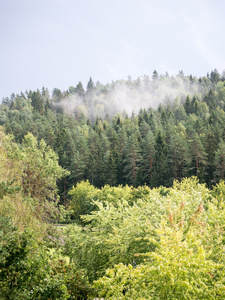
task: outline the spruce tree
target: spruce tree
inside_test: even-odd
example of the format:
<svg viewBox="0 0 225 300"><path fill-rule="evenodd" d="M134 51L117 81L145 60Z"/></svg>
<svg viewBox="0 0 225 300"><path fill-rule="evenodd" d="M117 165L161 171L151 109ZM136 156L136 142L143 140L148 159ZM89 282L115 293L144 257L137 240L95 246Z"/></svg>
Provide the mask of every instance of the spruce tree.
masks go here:
<svg viewBox="0 0 225 300"><path fill-rule="evenodd" d="M160 130L156 136L155 142L156 140L155 151L156 151L155 156L155 161L153 175L153 186L155 186L157 187L161 185L167 186L168 184L168 168L167 153L167 149L165 139L165 138Z"/></svg>

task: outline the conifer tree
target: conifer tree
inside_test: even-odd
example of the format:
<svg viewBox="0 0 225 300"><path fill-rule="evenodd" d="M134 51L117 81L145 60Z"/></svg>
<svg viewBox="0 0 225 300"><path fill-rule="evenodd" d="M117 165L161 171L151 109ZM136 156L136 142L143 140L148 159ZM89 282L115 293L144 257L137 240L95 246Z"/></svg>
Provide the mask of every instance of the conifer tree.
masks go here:
<svg viewBox="0 0 225 300"><path fill-rule="evenodd" d="M189 140L190 154L192 161L190 168L191 174L192 174L202 179L202 178L204 175L204 171L206 164L207 160L206 159L206 155L205 150L203 144L201 140L201 135L200 135L194 130L191 134L191 136Z"/></svg>
<svg viewBox="0 0 225 300"><path fill-rule="evenodd" d="M123 161L124 169L124 175L127 180L127 183L131 184L135 186L138 184L138 172L140 167L141 155L141 151L140 146L138 142L138 140L135 134L134 133L129 136L128 136L125 147L125 156Z"/></svg>
<svg viewBox="0 0 225 300"><path fill-rule="evenodd" d="M155 161L153 175L153 186L157 186L157 187L161 185L167 186L168 182L168 168L167 153L167 149L165 139L165 138L160 130L156 136L155 141L156 141L155 148L156 153L155 154Z"/></svg>
<svg viewBox="0 0 225 300"><path fill-rule="evenodd" d="M147 185L153 186L153 180L152 182L153 176L153 172L155 161L155 152L156 154L155 147L155 138L151 130L149 130L142 142L143 159L142 162L142 168L144 180L144 183L149 184Z"/></svg>
<svg viewBox="0 0 225 300"><path fill-rule="evenodd" d="M83 87L82 82L79 82L76 87L75 90L76 93L81 97L83 97L85 93L85 91Z"/></svg>
<svg viewBox="0 0 225 300"><path fill-rule="evenodd" d="M219 144L215 154L215 162L214 162L216 170L215 171L215 175L217 179L221 179L221 177L224 181L225 177L225 143L222 139Z"/></svg>
<svg viewBox="0 0 225 300"><path fill-rule="evenodd" d="M36 110L41 114L45 113L44 112L44 102L42 98L41 94L39 90L36 91L38 92L33 92L31 96L31 103L35 110Z"/></svg>

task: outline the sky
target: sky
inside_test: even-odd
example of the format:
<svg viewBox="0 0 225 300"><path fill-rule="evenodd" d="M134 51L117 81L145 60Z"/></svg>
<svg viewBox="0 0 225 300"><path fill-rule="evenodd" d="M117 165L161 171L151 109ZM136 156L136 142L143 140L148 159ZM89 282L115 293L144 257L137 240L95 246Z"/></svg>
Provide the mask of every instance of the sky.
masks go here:
<svg viewBox="0 0 225 300"><path fill-rule="evenodd" d="M117 80L126 79L129 75L135 80L138 76L151 75L155 69L160 74L170 73L168 75L177 74L181 69L185 75L204 76L216 68L221 74L225 68L225 0L104 0L0 0L0 98L10 96L13 92L18 93L45 87L52 91L55 87L65 91L71 86L76 86L80 80L85 88L90 77L95 82L99 81L104 84Z"/></svg>

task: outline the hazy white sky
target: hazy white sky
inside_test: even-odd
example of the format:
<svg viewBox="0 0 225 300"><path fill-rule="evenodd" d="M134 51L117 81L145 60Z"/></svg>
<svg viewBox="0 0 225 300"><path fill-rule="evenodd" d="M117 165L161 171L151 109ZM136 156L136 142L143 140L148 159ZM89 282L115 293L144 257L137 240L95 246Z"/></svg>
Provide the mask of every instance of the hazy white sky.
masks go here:
<svg viewBox="0 0 225 300"><path fill-rule="evenodd" d="M225 69L225 0L219 0L97 0L0 0L0 98L23 91L40 89L44 86L51 90L56 87L65 90L81 81L85 88L91 75L94 82L99 81L105 83L118 79L126 79L129 74L135 80L138 76L151 75L154 69L160 74L177 74L180 69L186 74L202 76L216 68L221 72Z"/></svg>

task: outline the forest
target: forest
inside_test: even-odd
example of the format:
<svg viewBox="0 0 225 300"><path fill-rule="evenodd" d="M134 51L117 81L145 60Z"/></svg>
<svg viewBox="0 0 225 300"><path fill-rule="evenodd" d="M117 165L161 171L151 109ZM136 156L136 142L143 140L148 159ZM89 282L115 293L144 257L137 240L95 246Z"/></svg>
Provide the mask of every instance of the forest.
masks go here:
<svg viewBox="0 0 225 300"><path fill-rule="evenodd" d="M26 91L3 98L0 107L0 299L7 299L179 299L223 299L225 295L224 269L225 251L225 205L224 201L225 193L225 73L220 74L216 69L203 77L184 75L183 70L176 75L159 75L155 70L151 77L145 75L134 80L130 77L104 85L89 78L86 89L81 82L65 91L56 88L50 93L48 89Z"/></svg>

